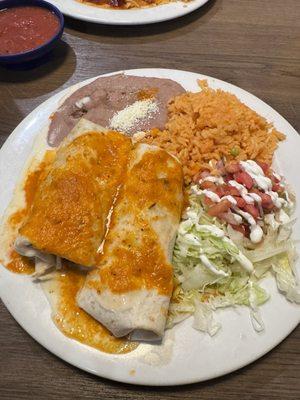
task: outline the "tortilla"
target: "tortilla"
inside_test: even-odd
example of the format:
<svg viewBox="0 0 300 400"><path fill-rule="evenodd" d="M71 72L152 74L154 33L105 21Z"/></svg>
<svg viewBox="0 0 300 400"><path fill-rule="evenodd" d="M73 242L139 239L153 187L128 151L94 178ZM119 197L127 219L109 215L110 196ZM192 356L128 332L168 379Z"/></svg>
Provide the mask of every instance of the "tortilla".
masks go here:
<svg viewBox="0 0 300 400"><path fill-rule="evenodd" d="M83 287L77 297L78 305L104 325L117 337L128 335L135 340L156 340L161 338L164 332L169 303L173 288L173 270L171 264L171 259L175 237L181 214L183 202L182 186L183 182L182 168L177 159L157 147L144 144L137 144L132 152L124 184L116 202L101 256L99 260L98 268L89 273Z"/></svg>

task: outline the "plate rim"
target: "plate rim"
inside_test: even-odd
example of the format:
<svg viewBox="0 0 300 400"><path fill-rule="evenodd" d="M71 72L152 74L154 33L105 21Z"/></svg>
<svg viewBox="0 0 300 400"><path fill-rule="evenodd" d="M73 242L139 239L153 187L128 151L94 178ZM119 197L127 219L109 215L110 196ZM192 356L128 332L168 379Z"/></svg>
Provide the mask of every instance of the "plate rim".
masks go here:
<svg viewBox="0 0 300 400"><path fill-rule="evenodd" d="M104 74L81 81L62 90L50 97L33 110L28 116L23 119L13 131L5 142L0 150L0 157L6 148L14 141L17 136L20 129L28 124L33 119L36 114L54 101L57 101L75 88L85 85L100 76L108 76L120 73L126 73L131 75L138 74L145 76L154 76L162 73L170 75L169 78L176 81L176 78L172 77L172 73L180 73L184 75L190 76L196 79L207 79L215 81L218 84L224 84L229 92L235 89L248 96L257 102L262 104L274 114L286 123L297 138L300 139L297 132L288 121L275 110L265 102L249 92L242 89L237 86L225 81L205 75L188 71L169 69L157 68L146 68L144 69L134 69L117 71ZM198 379L192 378L177 379L176 382L169 382L151 383L150 386L171 386L184 385L214 379L240 369L254 362L269 352L290 335L300 322L300 313L297 321L290 325L285 335L270 343L270 345L265 347L263 352L252 358L230 368L226 369L222 372L218 372L208 377ZM121 379L113 377L110 373L101 373L101 375L94 370L81 365L80 363L72 362L62 355L60 351L52 348L51 345L45 344L42 339L29 332L30 330L23 325L15 316L15 312L10 309L10 305L1 298L6 308L16 321L31 337L49 351L68 363L78 368L98 376L115 381L138 385L149 385L146 378L137 380L128 377L128 379Z"/></svg>

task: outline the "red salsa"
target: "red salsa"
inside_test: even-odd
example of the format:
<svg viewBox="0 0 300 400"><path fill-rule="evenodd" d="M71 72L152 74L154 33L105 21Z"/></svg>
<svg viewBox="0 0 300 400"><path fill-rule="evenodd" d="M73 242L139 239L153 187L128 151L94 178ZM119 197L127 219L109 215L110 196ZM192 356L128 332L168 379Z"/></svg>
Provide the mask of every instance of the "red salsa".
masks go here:
<svg viewBox="0 0 300 400"><path fill-rule="evenodd" d="M38 47L50 40L59 30L59 21L56 15L51 11L45 8L32 6L21 6L2 10L0 12L0 55L8 55L26 52Z"/></svg>

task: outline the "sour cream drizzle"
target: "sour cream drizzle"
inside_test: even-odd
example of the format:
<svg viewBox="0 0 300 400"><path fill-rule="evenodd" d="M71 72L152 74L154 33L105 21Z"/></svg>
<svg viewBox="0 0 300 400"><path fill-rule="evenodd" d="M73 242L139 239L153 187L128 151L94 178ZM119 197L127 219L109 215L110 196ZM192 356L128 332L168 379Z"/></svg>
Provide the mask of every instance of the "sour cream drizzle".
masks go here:
<svg viewBox="0 0 300 400"><path fill-rule="evenodd" d="M196 229L201 232L208 232L212 234L217 237L222 238L226 235L225 234L224 231L217 227L218 226L212 225L202 225L198 224Z"/></svg>
<svg viewBox="0 0 300 400"><path fill-rule="evenodd" d="M218 268L208 259L206 255L202 254L201 253L200 257L199 257L203 265L207 268L212 272L217 275L223 276L226 277L228 276L228 273L220 269L216 269Z"/></svg>
<svg viewBox="0 0 300 400"><path fill-rule="evenodd" d="M237 250L238 252L236 256L235 255L236 259L239 263L246 271L251 273L253 270L253 265L249 259L245 256L244 256L242 252L236 248L236 245L234 243L231 239L225 236L225 232L219 228L213 225L199 225L195 226L197 230L201 230L205 232L209 232L215 236L221 238L225 242L237 249ZM210 261L206 256L202 254L200 258L203 264L213 272L220 275L227 276L229 275L223 271L217 269L217 267L212 263ZM213 271L214 268L217 271Z"/></svg>
<svg viewBox="0 0 300 400"><path fill-rule="evenodd" d="M270 196L276 208L280 208L287 205L289 203L284 199L279 197L277 192L272 191L272 180L264 175L264 173L262 169L256 162L252 160L242 161L240 163L245 172L249 174L260 189ZM277 179L281 177L278 175L273 174ZM253 192L251 195L253 196Z"/></svg>
<svg viewBox="0 0 300 400"><path fill-rule="evenodd" d="M252 216L252 215L239 209L240 208L235 208L235 212L236 212L242 216L248 222L250 226L250 240L254 243L259 243L262 239L263 235L263 231L261 227L260 227Z"/></svg>
<svg viewBox="0 0 300 400"><path fill-rule="evenodd" d="M228 183L229 185L234 187L238 190L239 190L241 197L244 199L247 204L253 204L254 202L261 203L261 197L255 193L250 192L249 194L248 191L242 184L241 184L233 180L230 180Z"/></svg>
<svg viewBox="0 0 300 400"><path fill-rule="evenodd" d="M287 205L287 201L282 198L280 198L277 192L269 191L267 192L266 192L271 198L274 204L277 208L281 208L283 206Z"/></svg>
<svg viewBox="0 0 300 400"><path fill-rule="evenodd" d="M204 190L199 190L199 193L202 194L203 194L214 202L217 203L223 200L227 199L232 205L236 205L237 203L233 196L229 195L223 196L222 199L215 193L207 189L202 189Z"/></svg>
<svg viewBox="0 0 300 400"><path fill-rule="evenodd" d="M240 161L240 163L245 172L247 172L251 177L259 188L264 191L270 191L272 188L272 183L271 179L265 176L263 171L262 169L255 161L251 160L246 160L248 161Z"/></svg>
<svg viewBox="0 0 300 400"><path fill-rule="evenodd" d="M205 189L203 190L199 190L200 193L198 194L203 194L208 198L214 202L217 203L221 201L220 197L215 193L209 190Z"/></svg>
<svg viewBox="0 0 300 400"><path fill-rule="evenodd" d="M252 272L254 268L252 262L240 251L239 251L236 257L236 258L239 263L246 271L250 273ZM230 244L235 246L232 240L227 237L224 237L224 241Z"/></svg>
<svg viewBox="0 0 300 400"><path fill-rule="evenodd" d="M228 195L221 198L215 193L207 189L202 190L198 190L198 194L203 194L214 202L218 203L226 198L234 207L234 211L245 219L249 223L250 227L250 240L254 243L259 243L262 239L263 235L263 231L261 227L257 224L254 218L248 213L243 211L236 207L237 203L233 196ZM253 204L255 200L258 203L262 202L260 196L254 193L248 193L247 189L244 186L233 180L227 182L232 186L238 189L242 198L249 204ZM242 224L242 218L235 214L234 215L235 220L238 224Z"/></svg>
<svg viewBox="0 0 300 400"><path fill-rule="evenodd" d="M248 193L247 189L241 184L235 181L235 180L231 180L227 183L231 186L236 188L240 193L242 198L249 204L253 204L254 202L254 198L251 196L255 193ZM259 199L261 198L258 195Z"/></svg>

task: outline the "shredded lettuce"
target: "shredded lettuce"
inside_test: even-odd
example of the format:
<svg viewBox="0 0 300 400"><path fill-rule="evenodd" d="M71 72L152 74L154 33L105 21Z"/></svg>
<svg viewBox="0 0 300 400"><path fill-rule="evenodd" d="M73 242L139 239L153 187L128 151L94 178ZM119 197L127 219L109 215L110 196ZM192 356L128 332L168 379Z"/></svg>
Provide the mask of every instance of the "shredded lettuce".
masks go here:
<svg viewBox="0 0 300 400"><path fill-rule="evenodd" d="M220 323L215 321L214 317L213 308L209 303L204 303L196 300L195 307L193 327L198 330L207 333L211 336L215 335L219 330L221 328L221 324Z"/></svg>
<svg viewBox="0 0 300 400"><path fill-rule="evenodd" d="M291 254L283 253L277 257L272 259L272 269L275 275L277 283L278 289L285 295L288 300L300 304L300 288L299 283L297 283L296 277L293 270L294 260L290 260Z"/></svg>
<svg viewBox="0 0 300 400"><path fill-rule="evenodd" d="M288 300L300 303L300 288L296 281L296 277L293 270L295 255L294 247L290 237L293 222L286 211L275 218L267 217L265 235L263 243L254 246L240 234L218 220L209 216L202 205L202 196L193 191L190 195L190 204L179 227L173 254L173 262L177 286L174 292L170 307L167 327L170 327L191 315L195 316L193 327L212 336L218 332L221 326L215 319L214 309L240 305L249 307L251 321L255 330L260 331L264 329L264 325L260 313L259 307L269 299L269 295L260 285L260 281L269 273L273 273L276 279L279 290L284 294Z"/></svg>

